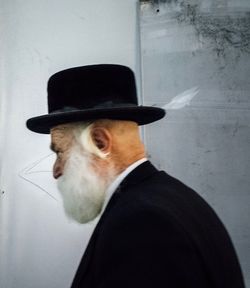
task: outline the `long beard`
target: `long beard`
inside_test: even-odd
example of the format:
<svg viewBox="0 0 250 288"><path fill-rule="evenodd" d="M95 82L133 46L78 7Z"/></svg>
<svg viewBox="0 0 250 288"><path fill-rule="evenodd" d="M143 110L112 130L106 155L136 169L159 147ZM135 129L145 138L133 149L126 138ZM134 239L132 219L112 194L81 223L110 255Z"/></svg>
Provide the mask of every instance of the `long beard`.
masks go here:
<svg viewBox="0 0 250 288"><path fill-rule="evenodd" d="M58 180L57 185L61 193L63 199L64 209L69 218L73 219L80 223L86 223L96 218L101 211L105 198L105 191L114 178L114 173L109 170L105 177L99 175L94 169L92 164L93 160L90 155L85 155L76 145L71 151L69 158L66 163L63 174Z"/></svg>

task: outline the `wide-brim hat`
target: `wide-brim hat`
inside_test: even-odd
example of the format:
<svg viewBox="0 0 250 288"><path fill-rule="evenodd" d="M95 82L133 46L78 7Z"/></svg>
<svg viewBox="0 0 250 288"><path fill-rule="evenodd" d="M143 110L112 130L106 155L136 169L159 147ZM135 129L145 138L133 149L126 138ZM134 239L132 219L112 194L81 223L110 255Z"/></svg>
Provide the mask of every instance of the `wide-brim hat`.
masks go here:
<svg viewBox="0 0 250 288"><path fill-rule="evenodd" d="M165 117L165 110L157 107L145 106L138 106L135 79L133 71L126 66L110 64L100 64L98 65L91 65L71 68L58 72L50 77L47 90L48 94L48 114L35 117L28 119L26 124L29 129L34 132L46 134L50 134L50 129L60 124L84 121L91 121L99 119L128 120L137 122L140 125L151 123Z"/></svg>

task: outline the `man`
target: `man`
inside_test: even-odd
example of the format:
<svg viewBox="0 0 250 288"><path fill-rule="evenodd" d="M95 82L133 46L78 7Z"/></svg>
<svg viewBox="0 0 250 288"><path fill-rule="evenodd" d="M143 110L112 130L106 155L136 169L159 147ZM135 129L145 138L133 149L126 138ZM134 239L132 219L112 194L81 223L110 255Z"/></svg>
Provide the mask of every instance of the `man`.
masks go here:
<svg viewBox="0 0 250 288"><path fill-rule="evenodd" d="M51 134L51 148L57 155L53 171L63 198L64 208L68 216L81 223L86 223L101 215L100 219L89 242L71 287L116 288L141 287L202 288L240 288L244 287L241 271L232 243L223 225L209 205L195 192L174 178L162 171L158 171L147 159L144 147L140 139L138 126L156 121L165 116L165 111L156 107L138 106L133 72L125 66L104 64L72 68L53 74L48 83L48 98L49 114L32 118L27 121L28 128L34 132Z"/></svg>

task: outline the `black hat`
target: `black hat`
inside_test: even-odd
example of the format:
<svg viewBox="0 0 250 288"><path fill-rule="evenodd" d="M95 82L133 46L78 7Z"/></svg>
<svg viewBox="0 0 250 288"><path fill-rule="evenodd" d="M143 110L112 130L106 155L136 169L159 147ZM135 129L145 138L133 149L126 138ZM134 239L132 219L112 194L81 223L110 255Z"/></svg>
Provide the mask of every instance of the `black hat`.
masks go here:
<svg viewBox="0 0 250 288"><path fill-rule="evenodd" d="M132 120L136 122L140 125L147 124L163 118L165 114L165 110L156 107L138 106L134 74L130 68L121 65L105 64L99 64L72 68L61 71L51 76L48 82L48 114L28 119L26 124L29 129L35 132L40 133L49 134L51 128L60 124L83 121L89 121L99 119Z"/></svg>

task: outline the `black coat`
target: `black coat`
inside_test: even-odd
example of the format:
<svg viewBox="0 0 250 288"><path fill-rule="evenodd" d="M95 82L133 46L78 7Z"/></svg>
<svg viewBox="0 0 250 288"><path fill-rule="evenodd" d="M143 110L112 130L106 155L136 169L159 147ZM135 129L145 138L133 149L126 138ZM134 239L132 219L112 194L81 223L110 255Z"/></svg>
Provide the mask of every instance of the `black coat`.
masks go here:
<svg viewBox="0 0 250 288"><path fill-rule="evenodd" d="M93 234L80 264L71 288L81 287L88 288L147 288L151 287L188 288L240 288L244 287L241 271L232 243L223 225L209 205L195 192L163 171L159 171L147 161L140 165L127 176L109 202Z"/></svg>

